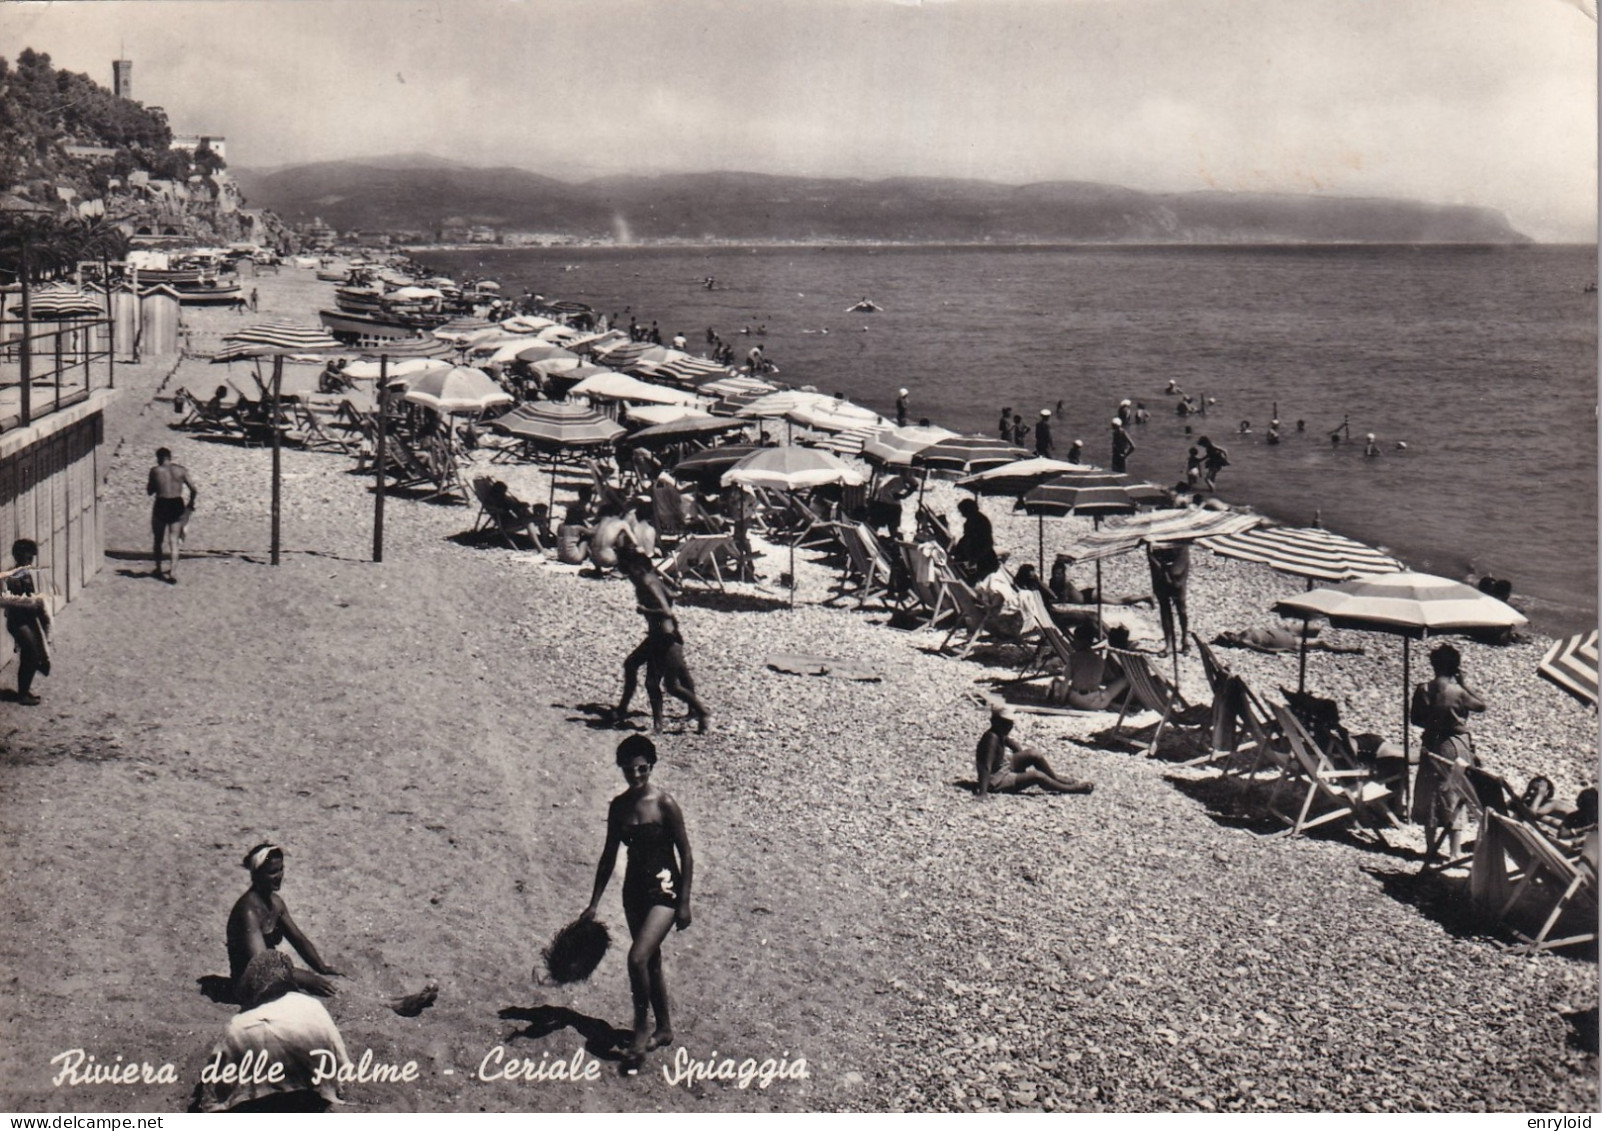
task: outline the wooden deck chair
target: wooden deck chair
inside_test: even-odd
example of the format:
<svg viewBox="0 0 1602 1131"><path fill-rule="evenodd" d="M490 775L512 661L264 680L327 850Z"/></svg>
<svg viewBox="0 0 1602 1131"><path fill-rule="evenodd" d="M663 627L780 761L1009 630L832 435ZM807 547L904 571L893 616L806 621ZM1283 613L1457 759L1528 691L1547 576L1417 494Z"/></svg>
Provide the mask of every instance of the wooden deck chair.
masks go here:
<svg viewBox="0 0 1602 1131"><path fill-rule="evenodd" d="M1130 689L1114 727L1104 736L1104 740L1118 743L1137 751L1140 745L1124 735L1124 723L1134 710L1143 709L1150 710L1161 716L1145 753L1149 757L1155 753L1163 731L1169 723L1183 716L1194 721L1194 709L1150 667L1145 654L1110 649L1128 679Z"/></svg>
<svg viewBox="0 0 1602 1131"><path fill-rule="evenodd" d="M975 590L964 580L953 573L942 580L940 602L949 603L957 618L938 649L942 652L946 650L954 636L961 631L966 631L967 635L958 658L966 658L979 638L991 612L980 600Z"/></svg>
<svg viewBox="0 0 1602 1131"><path fill-rule="evenodd" d="M894 565L875 534L864 522L834 525L847 557L847 565L842 577L840 593L845 596L850 590L854 578L858 609L862 608L870 598L880 597L888 607L903 608L908 595L896 593L896 572Z"/></svg>
<svg viewBox="0 0 1602 1131"><path fill-rule="evenodd" d="M296 406L296 414L302 437L302 444L307 450L322 451L335 451L350 455L359 443L331 426L331 417L325 423L324 415L315 405L299 401Z"/></svg>
<svg viewBox="0 0 1602 1131"><path fill-rule="evenodd" d="M942 548L949 551L955 540L945 519L921 502L916 509L916 520L919 525L928 529Z"/></svg>
<svg viewBox="0 0 1602 1131"><path fill-rule="evenodd" d="M1375 780L1365 769L1336 769L1295 714L1287 705L1274 704L1273 712L1290 754L1301 771L1294 783L1302 798L1296 816L1281 812L1270 799L1269 810L1289 826L1276 835L1295 836L1309 829L1349 817L1364 827L1378 830L1401 827L1387 804L1391 791Z"/></svg>
<svg viewBox="0 0 1602 1131"><path fill-rule="evenodd" d="M630 499L622 489L611 481L605 472L594 459L584 459L583 464L590 476L595 492L595 501L598 506L611 506L620 514L625 513L630 504Z"/></svg>
<svg viewBox="0 0 1602 1131"><path fill-rule="evenodd" d="M737 579L741 572L740 552L732 534L687 534L680 542L672 558L662 569L663 574L681 584L689 580L699 580L715 584L720 590L725 588L725 566Z"/></svg>
<svg viewBox="0 0 1602 1131"><path fill-rule="evenodd" d="M1506 923L1515 906L1530 896L1544 898L1550 909L1535 935L1528 935L1509 924L1509 928L1525 944L1523 948L1528 954L1597 940L1598 897L1594 834L1589 842L1591 850L1572 860L1536 828L1515 818L1491 811L1489 819L1504 837L1520 869L1513 878L1513 893L1500 910L1499 919ZM1550 937L1560 921L1570 911L1584 911L1581 923L1590 930L1558 938Z"/></svg>
<svg viewBox="0 0 1602 1131"><path fill-rule="evenodd" d="M240 436L243 430L240 422L232 408L213 408L209 402L201 401L186 389L181 387L174 392L174 409L183 408L187 413L175 426L180 429L198 431L221 435Z"/></svg>
<svg viewBox="0 0 1602 1131"><path fill-rule="evenodd" d="M492 489L496 481L487 476L479 476L472 480L471 487L480 509L473 528L475 533L493 528L510 549L521 549L514 536L520 534L531 542L537 551L546 548L536 528L532 514L521 515L505 502L501 501ZM524 505L508 495L506 500Z"/></svg>
<svg viewBox="0 0 1602 1131"><path fill-rule="evenodd" d="M1204 674L1213 695L1217 697L1224 688L1224 681L1232 674L1229 666L1226 662L1219 660L1212 648L1197 634L1193 632L1191 636L1196 645L1198 655L1202 663Z"/></svg>

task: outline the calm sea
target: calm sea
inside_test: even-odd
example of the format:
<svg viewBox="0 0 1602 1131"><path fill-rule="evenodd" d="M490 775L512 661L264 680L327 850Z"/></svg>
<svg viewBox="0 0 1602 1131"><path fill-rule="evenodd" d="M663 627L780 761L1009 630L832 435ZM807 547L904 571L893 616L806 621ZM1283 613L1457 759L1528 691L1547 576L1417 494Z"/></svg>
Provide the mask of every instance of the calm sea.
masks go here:
<svg viewBox="0 0 1602 1131"><path fill-rule="evenodd" d="M1182 476L1191 427L1230 448L1232 464L1219 478L1219 494L1286 522L1307 523L1320 511L1326 527L1387 548L1418 569L1471 581L1486 572L1513 580L1516 599L1544 631L1569 633L1597 623L1597 296L1583 289L1597 277L1597 252L1589 247L1453 248L826 248L520 249L428 254L424 259L447 274L495 277L513 297L526 288L660 326L665 341L682 331L699 353L711 326L745 352L744 328L766 327L762 343L785 381L839 392L889 415L898 385L910 388L913 415L954 429L992 434L1002 405L1031 418L1063 402L1054 430L1059 454L1078 436L1090 461L1108 462L1109 420L1122 397L1144 402L1153 419L1137 430L1130 472L1166 485ZM1164 390L1172 378L1187 392L1217 398L1206 419L1182 421ZM1277 411L1285 443L1268 447L1261 436ZM1329 432L1349 419L1353 443L1331 446ZM885 309L865 316L845 310L866 295ZM1365 460L1361 438L1375 432L1385 454Z"/></svg>

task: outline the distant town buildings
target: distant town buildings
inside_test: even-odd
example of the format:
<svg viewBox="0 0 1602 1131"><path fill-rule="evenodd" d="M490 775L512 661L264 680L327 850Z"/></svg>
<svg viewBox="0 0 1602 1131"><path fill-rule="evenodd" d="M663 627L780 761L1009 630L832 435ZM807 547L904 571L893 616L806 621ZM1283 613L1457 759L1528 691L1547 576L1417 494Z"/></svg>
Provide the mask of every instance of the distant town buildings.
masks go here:
<svg viewBox="0 0 1602 1131"><path fill-rule="evenodd" d="M200 147L202 143L206 143L214 154L225 161L227 160L225 137L213 135L183 135L173 134L170 148L174 150L183 150L193 155Z"/></svg>

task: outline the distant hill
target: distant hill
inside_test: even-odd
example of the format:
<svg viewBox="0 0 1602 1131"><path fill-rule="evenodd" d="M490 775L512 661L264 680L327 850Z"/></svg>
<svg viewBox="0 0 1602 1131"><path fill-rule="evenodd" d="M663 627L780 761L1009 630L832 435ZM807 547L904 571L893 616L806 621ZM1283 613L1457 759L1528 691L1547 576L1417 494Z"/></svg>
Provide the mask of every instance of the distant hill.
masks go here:
<svg viewBox="0 0 1602 1131"><path fill-rule="evenodd" d="M421 155L319 163L259 172L237 168L232 171L253 204L272 209L292 223L318 217L339 230L437 232L448 226L481 225L512 231L560 232L584 239L623 235L638 242L664 239L748 242L823 240L872 240L918 242L1272 242L1495 243L1528 242L1497 210L1396 200L1222 192L1150 193L1111 185L1066 181L1013 186L983 181L935 178L847 179L792 177L730 172L649 176L610 176L573 184L517 168L476 168Z"/></svg>

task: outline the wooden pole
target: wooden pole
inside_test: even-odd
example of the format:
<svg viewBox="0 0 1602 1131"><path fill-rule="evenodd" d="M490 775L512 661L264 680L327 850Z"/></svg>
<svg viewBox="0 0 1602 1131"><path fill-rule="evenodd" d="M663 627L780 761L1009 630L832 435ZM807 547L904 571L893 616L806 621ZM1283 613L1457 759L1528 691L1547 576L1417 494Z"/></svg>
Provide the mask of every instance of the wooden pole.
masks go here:
<svg viewBox="0 0 1602 1131"><path fill-rule="evenodd" d="M283 362L283 355L277 353L274 357L268 422L272 432L271 485L271 536L270 559L273 566L280 564L281 538L281 436L278 424L279 403Z"/></svg>
<svg viewBox="0 0 1602 1131"><path fill-rule="evenodd" d="M375 490L373 544L373 561L380 564L383 559L383 534L386 464L387 458L388 354L381 354L378 393L378 425L375 446Z"/></svg>
<svg viewBox="0 0 1602 1131"><path fill-rule="evenodd" d="M30 425L32 415L31 392L32 370L32 351L31 290L29 277L31 268L26 237L25 233L22 238L21 273L22 303L21 317L20 392L20 421L23 426Z"/></svg>

